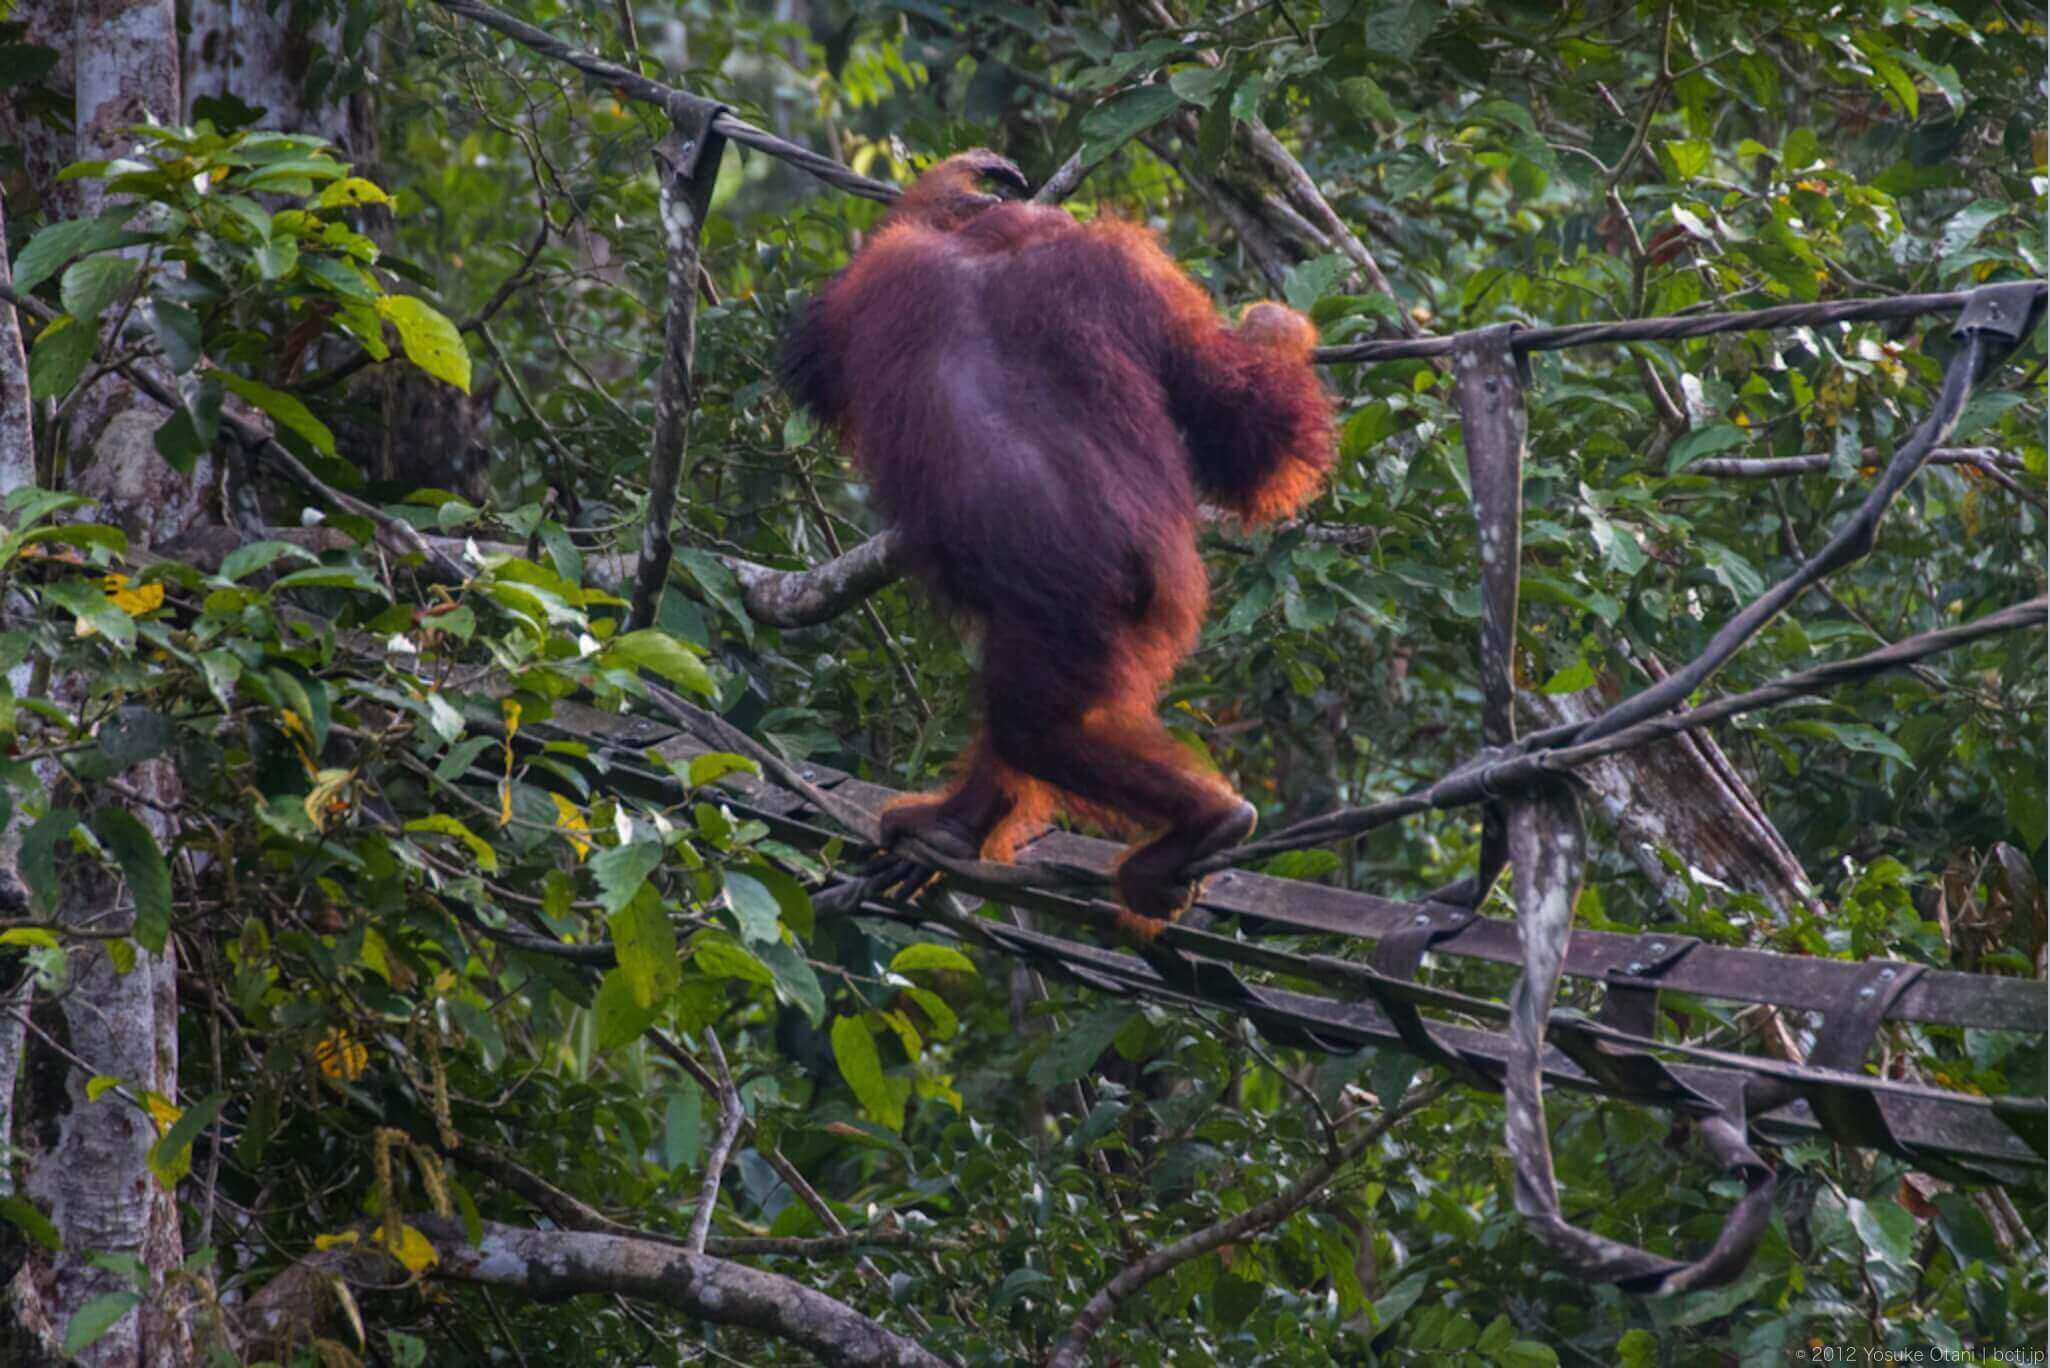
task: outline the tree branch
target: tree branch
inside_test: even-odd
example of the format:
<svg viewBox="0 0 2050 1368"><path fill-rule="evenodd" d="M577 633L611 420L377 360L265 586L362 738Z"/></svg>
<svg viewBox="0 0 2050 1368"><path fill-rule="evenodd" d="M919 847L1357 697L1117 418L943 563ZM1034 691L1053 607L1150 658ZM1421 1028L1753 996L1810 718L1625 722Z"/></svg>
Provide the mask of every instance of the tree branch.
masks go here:
<svg viewBox="0 0 2050 1368"><path fill-rule="evenodd" d="M461 1222L434 1216L411 1216L407 1222L427 1238L439 1256L428 1275L443 1280L503 1287L537 1298L611 1294L649 1301L708 1322L754 1331L811 1351L827 1364L853 1368L945 1368L943 1360L836 1299L783 1276L651 1240L577 1231L533 1230L484 1221L480 1243L469 1244ZM341 1250L328 1250L295 1264L253 1297L242 1319L259 1328L266 1344L300 1340L325 1311L327 1282L342 1265ZM372 1256L360 1249L343 1257L352 1271L362 1271Z"/></svg>
<svg viewBox="0 0 2050 1368"><path fill-rule="evenodd" d="M440 8L500 33L543 56L571 66L607 86L622 98L655 105L676 116L712 103L696 95L648 77L565 42L477 0L433 0ZM722 109L712 118L712 130L734 142L764 152L846 192L888 203L902 192L892 184L856 174L827 157L768 132Z"/></svg>
<svg viewBox="0 0 2050 1368"><path fill-rule="evenodd" d="M703 1033L707 1051L716 1066L716 1095L721 1111L719 1126L707 1155L698 1203L687 1237L685 1248L693 1254L703 1254L720 1188L723 1171L746 1114L722 1048L715 1032L708 1026Z"/></svg>

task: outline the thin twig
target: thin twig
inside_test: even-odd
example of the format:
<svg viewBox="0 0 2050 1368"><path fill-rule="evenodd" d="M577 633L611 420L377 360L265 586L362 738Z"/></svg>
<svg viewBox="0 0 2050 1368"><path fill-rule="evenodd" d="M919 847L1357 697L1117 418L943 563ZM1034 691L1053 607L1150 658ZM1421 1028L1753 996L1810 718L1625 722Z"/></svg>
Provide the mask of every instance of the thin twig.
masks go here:
<svg viewBox="0 0 2050 1368"><path fill-rule="evenodd" d="M1073 1368L1083 1362L1087 1346L1119 1306L1150 1281L1211 1250L1260 1234L1291 1216L1320 1193L1344 1166L1383 1138L1393 1126L1435 1100L1451 1083L1442 1079L1414 1091L1357 1136L1321 1160L1285 1191L1231 1218L1213 1224L1126 1266L1085 1304L1047 1361L1049 1368Z"/></svg>
<svg viewBox="0 0 2050 1368"><path fill-rule="evenodd" d="M686 1247L693 1255L704 1252L725 1166L746 1114L721 1045L715 1032L708 1026L703 1033L707 1051L716 1066L716 1095L721 1110L719 1126L707 1156L699 1200L686 1240Z"/></svg>

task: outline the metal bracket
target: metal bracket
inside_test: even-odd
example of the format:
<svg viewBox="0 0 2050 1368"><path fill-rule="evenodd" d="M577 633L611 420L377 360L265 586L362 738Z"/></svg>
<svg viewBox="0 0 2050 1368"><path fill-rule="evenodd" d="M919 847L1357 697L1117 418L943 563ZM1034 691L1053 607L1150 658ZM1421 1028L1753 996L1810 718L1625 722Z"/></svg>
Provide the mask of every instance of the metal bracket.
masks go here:
<svg viewBox="0 0 2050 1368"><path fill-rule="evenodd" d="M1977 331L2010 347L2017 344L2031 331L2035 318L2044 308L2046 288L2042 281L2022 281L1983 286L1972 291L1952 330L1953 337L1961 341L1969 333Z"/></svg>
<svg viewBox="0 0 2050 1368"><path fill-rule="evenodd" d="M1372 967L1386 977L1413 981L1424 955L1435 943L1455 937L1479 916L1475 909L1440 906L1419 908L1409 924L1380 939L1371 958ZM1439 1041L1414 1005L1368 990L1376 1005L1417 1057L1441 1065L1470 1086L1499 1092L1499 1082L1477 1068L1463 1055Z"/></svg>
<svg viewBox="0 0 2050 1368"><path fill-rule="evenodd" d="M1604 1025L1647 1039L1654 1034L1660 979L1688 953L1701 943L1696 937L1648 933L1622 949L1617 961L1604 970L1605 999L1598 1017Z"/></svg>
<svg viewBox="0 0 2050 1368"><path fill-rule="evenodd" d="M1924 965L1875 960L1864 965L1857 986L1836 1002L1824 1004L1825 1019L1803 1067L1827 1069L1842 1073L1858 1073L1890 1008L1906 988L1923 973ZM1810 1108L1827 1133L1839 1141L1900 1153L1911 1153L1895 1135L1876 1097L1869 1091L1817 1081L1805 1082L1774 1078L1748 1079L1744 1095L1748 1113L1754 1118L1789 1103Z"/></svg>

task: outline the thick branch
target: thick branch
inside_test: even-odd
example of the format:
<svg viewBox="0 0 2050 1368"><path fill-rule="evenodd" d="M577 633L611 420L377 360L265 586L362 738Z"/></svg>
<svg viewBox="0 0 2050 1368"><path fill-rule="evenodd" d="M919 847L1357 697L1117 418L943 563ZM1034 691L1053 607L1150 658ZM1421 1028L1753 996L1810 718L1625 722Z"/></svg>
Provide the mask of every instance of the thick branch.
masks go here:
<svg viewBox="0 0 2050 1368"><path fill-rule="evenodd" d="M860 543L839 556L801 571L780 570L731 557L724 560L741 585L748 612L757 622L780 627L805 627L829 621L856 603L897 579L903 572L901 542L893 533L885 532Z"/></svg>
<svg viewBox="0 0 2050 1368"><path fill-rule="evenodd" d="M1835 457L1827 453L1815 453L1783 458L1706 458L1689 463L1678 473L1745 479L1769 479L1821 472L1830 468ZM2023 463L2020 458L1991 447L1940 447L1932 449L1927 459L1929 464L1959 465L1983 468L1991 466L2022 470Z"/></svg>
<svg viewBox="0 0 2050 1368"><path fill-rule="evenodd" d="M536 1299L608 1294L646 1300L711 1323L754 1331L809 1350L826 1364L858 1368L943 1368L944 1361L843 1303L789 1278L651 1240L585 1232L529 1230L492 1222L483 1222L481 1243L469 1244L460 1221L417 1215L408 1221L434 1245L438 1260L429 1273L434 1278L506 1288ZM252 1299L244 1321L260 1325L265 1343L302 1342L327 1305L323 1292L338 1251L330 1251L293 1266Z"/></svg>
<svg viewBox="0 0 2050 1368"><path fill-rule="evenodd" d="M1780 306L1753 311L1703 314L1520 330L1512 344L1516 351L1551 350L1635 341L1676 341L1736 331L1761 331L1793 326L1893 320L1962 310L1974 291L1951 292ZM1323 364L1415 359L1447 355L1464 345L1457 334L1433 338L1370 341L1318 348L1314 359Z"/></svg>

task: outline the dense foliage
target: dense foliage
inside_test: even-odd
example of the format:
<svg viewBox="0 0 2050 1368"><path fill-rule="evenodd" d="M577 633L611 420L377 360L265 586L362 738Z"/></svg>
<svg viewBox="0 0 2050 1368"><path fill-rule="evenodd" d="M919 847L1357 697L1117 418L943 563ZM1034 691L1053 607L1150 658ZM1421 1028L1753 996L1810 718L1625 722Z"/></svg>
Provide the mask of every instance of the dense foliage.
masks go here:
<svg viewBox="0 0 2050 1368"><path fill-rule="evenodd" d="M715 1030L750 1113L714 1234L808 1237L826 1228L769 1158L780 1150L847 1224L894 1240L768 1262L966 1363L1041 1357L1092 1293L1133 1255L1272 1196L1412 1084L1409 1061L1277 1051L1239 1020L1107 1001L879 921L815 918L805 889L846 854L798 847L722 807L715 781L752 763L716 754L677 769L684 802L637 797L609 777L624 760L550 727L564 701L632 707L653 671L779 750L904 788L931 781L969 734L973 662L912 587L895 584L827 626L779 631L749 618L727 557L791 568L822 561L874 532L859 482L772 382L778 332L881 209L729 148L710 217L676 583L653 630L628 635L598 565L637 534L666 285L652 158L660 116L426 4L346 25L316 79L351 90L374 61L383 147L373 166L219 104L194 128L143 133L134 162L79 168L153 208L82 221L9 209L15 287L59 310L29 362L47 415L112 360L154 356L182 398L158 439L174 465L214 442L223 405L264 413L316 473L470 555L464 584L428 587L374 548L253 543L209 569L162 560L105 581L128 541L61 494L18 492L5 507L7 805L21 816L29 904L0 937L56 993L72 956L133 953L47 924L70 871L99 863L129 881L143 944L179 948L184 1096L154 1099L162 1177L186 1177L194 1274L214 1289L253 1288L315 1243L395 1204L531 1225L534 1210L478 1152L505 1157L632 1227L684 1231L717 1107L648 1033L688 1050ZM1961 287L2044 274L2043 16L2008 4L1511 5L731 5L638 6L648 69L881 177L971 145L998 146L1040 179L1079 145L1099 159L1071 207L1146 221L1225 305L1279 292L1342 343L1405 315L1434 333ZM1432 1094L1273 1236L1202 1255L1152 1284L1098 1339L1107 1362L1430 1362L1454 1350L1500 1363L1778 1361L1805 1345L2018 1349L2044 1336L2041 1186L2000 1195L2017 1225L1893 1160L1819 1145L1783 1151L1781 1209L1751 1270L1729 1289L1651 1304L1556 1273L1512 1209L1496 1099L1460 1088ZM1730 612L1816 547L1929 402L1951 344L1945 318L1539 354L1531 391L1521 683L1548 692L1637 687L1645 661L1685 661ZM1402 361L1329 370L1344 407L1340 470L1303 527L1209 540L1217 610L1169 702L1177 726L1277 822L1400 792L1475 748L1476 545L1447 373ZM1579 909L1585 926L1661 926L1721 943L2024 975L2042 972L2046 709L2042 634L2029 631L1739 724L1720 738L1807 869L1821 906L1783 910L1701 879L1677 906L1609 843ZM1730 689L2029 598L2044 584L2042 335L1976 396L1954 440L2020 458L2002 485L1972 466L1931 467L1890 515L1873 556L1778 622L1726 672ZM359 1297L367 1353L381 1361L772 1362L788 1351L618 1299L542 1304L427 1283ZM1594 1230L1684 1256L1710 1238L1730 1194L1655 1112L1555 1097L1554 1138L1566 1208ZM357 351L482 396L491 462L464 494L365 480L347 440L376 404L329 374ZM1218 204L1278 194L1233 136L1255 120L1280 136L1395 286L1386 298L1340 252L1304 249L1271 284ZM1461 811L1414 819L1272 871L1408 897L1472 870L1479 826ZM1901 1069L1991 1095L2042 1091L2042 1040L1931 1026L1888 1033ZM103 800L135 765L169 755L184 782L179 806L147 824ZM619 60L618 6L545 4L524 15ZM1826 453L1816 474L1761 482L1699 474L1702 459ZM1693 1039L1744 1049L1759 1025L1723 1004L1687 1003ZM1502 975L1445 965L1440 982L1499 994ZM41 1218L18 1196L0 1202L21 1241ZM520 277L488 325L459 332L512 274ZM299 522L297 492L275 485L272 522Z"/></svg>

